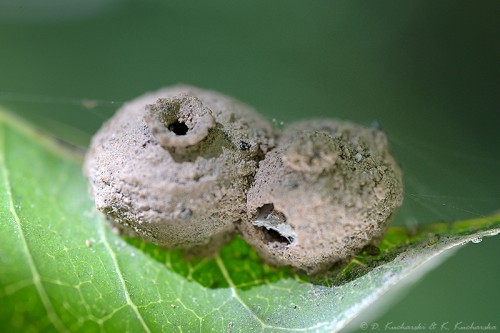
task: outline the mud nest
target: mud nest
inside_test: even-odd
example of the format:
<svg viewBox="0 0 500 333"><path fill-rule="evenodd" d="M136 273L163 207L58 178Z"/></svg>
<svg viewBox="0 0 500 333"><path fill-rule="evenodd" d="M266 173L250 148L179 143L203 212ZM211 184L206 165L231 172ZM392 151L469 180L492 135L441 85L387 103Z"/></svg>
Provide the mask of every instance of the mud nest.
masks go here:
<svg viewBox="0 0 500 333"><path fill-rule="evenodd" d="M84 164L84 172L90 183L89 190L98 210L104 213L111 225L122 233L169 248L183 248L192 253L210 255L219 249L237 231L253 246L263 259L277 266L288 265L311 274L324 271L335 263L346 261L368 244L374 244L381 238L388 225L390 218L401 204L403 195L401 170L389 152L386 135L377 128L366 128L349 122L329 119L305 121L294 124L279 132L252 108L236 100L218 93L188 86L173 86L142 96L124 105L94 136Z"/></svg>

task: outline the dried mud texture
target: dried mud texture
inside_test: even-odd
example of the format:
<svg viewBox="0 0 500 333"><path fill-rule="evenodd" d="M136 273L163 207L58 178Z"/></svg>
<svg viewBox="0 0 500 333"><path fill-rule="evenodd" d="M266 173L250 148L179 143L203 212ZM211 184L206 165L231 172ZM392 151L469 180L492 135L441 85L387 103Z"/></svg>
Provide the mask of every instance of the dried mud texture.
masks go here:
<svg viewBox="0 0 500 333"><path fill-rule="evenodd" d="M95 199L96 207L106 215L112 226L127 234L170 248L201 249L214 251L232 235L235 222L246 219L246 193L252 183L259 162L274 145L274 132L271 126L252 109L240 102L218 93L187 86L175 86L142 96L124 105L111 120L106 123L94 137L86 157L84 172L89 179L91 196Z"/></svg>
<svg viewBox="0 0 500 333"><path fill-rule="evenodd" d="M390 218L402 201L403 193L401 171L388 150L388 143L384 133L374 128L365 128L349 122L330 120L314 120L297 123L285 129L275 149L267 154L265 159L261 162L252 187L247 196L249 220L239 225L240 232L265 260L278 266L289 265L311 274L319 273L331 267L334 263L346 261L365 246L379 239L387 228Z"/></svg>

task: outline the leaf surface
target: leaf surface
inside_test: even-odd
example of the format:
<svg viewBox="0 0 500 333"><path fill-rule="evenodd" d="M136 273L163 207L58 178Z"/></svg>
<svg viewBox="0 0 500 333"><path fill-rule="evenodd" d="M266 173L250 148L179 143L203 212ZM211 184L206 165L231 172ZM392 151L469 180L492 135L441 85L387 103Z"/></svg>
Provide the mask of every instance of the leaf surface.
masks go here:
<svg viewBox="0 0 500 333"><path fill-rule="evenodd" d="M15 332L237 332L330 332L339 330L382 295L435 256L456 246L500 233L500 216L494 216L472 220L423 226L412 230L392 226L380 245L380 254L361 253L347 267L334 269L323 276L311 278L297 274L288 269L275 269L260 262L256 253L240 238L236 238L213 259L187 259L178 251L165 251L153 245L122 238L112 232L87 195L87 186L81 172L81 157L0 110L0 316L2 331Z"/></svg>

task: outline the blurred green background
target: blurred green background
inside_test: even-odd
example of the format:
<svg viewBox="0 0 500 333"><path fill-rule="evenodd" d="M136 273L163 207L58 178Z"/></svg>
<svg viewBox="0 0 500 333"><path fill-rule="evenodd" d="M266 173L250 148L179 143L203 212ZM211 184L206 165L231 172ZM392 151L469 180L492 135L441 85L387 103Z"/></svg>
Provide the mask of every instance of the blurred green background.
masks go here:
<svg viewBox="0 0 500 333"><path fill-rule="evenodd" d="M103 121L111 116L122 103L145 92L180 82L220 91L246 102L279 124L310 117L338 117L369 125L377 121L388 134L393 150L405 173L405 202L395 219L394 224L409 225L478 217L500 211L500 124L499 73L500 1L377 1L209 1L82 1L40 0L36 2L1 0L0 5L0 103L65 140L84 146ZM382 317L365 319L383 325L388 322L412 324L437 322L489 324L499 327L500 240L485 239L480 245L468 245L411 289L403 292Z"/></svg>

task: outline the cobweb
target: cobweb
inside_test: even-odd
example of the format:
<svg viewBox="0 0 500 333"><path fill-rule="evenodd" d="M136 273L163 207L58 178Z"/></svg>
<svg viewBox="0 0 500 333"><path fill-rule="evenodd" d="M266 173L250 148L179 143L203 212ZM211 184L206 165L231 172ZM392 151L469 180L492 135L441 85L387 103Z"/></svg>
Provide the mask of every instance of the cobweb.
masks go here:
<svg viewBox="0 0 500 333"><path fill-rule="evenodd" d="M500 212L500 146L483 142L471 143L467 136L447 138L440 140L431 133L421 133L417 135L407 135L405 126L394 130L386 130L389 139L391 150L402 167L404 174L405 196L403 205L395 216L393 223L399 225L415 226L421 224L452 221L486 216ZM0 103L58 138L75 146L86 147L92 136L96 132L103 122L110 118L125 102L120 100L98 100L90 98L65 98L6 92L0 92ZM279 127L287 126L284 121L275 118L269 120Z"/></svg>

